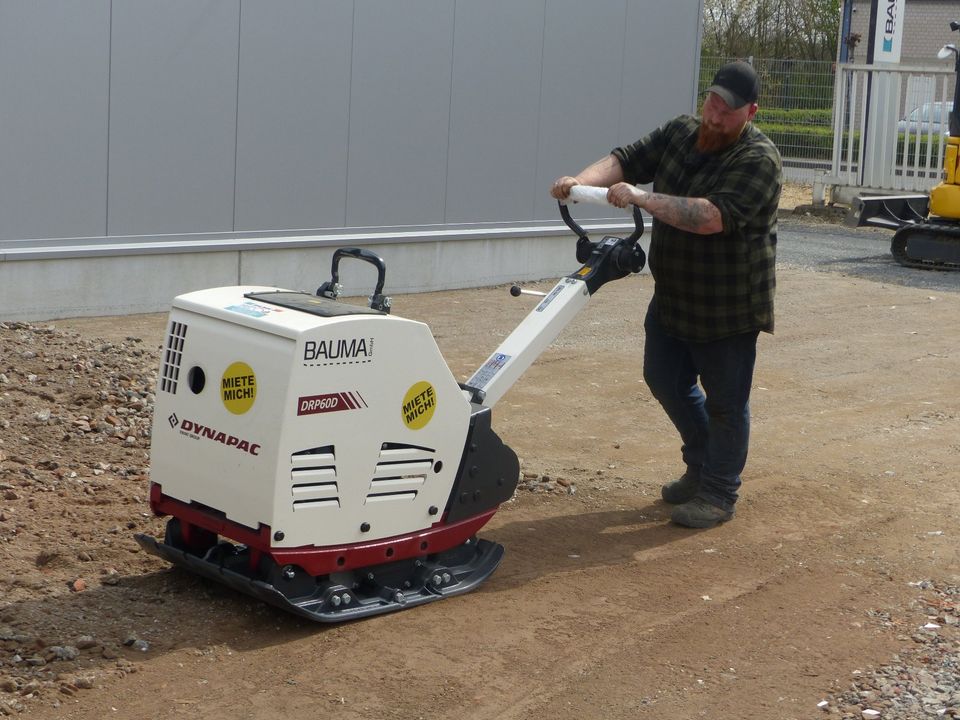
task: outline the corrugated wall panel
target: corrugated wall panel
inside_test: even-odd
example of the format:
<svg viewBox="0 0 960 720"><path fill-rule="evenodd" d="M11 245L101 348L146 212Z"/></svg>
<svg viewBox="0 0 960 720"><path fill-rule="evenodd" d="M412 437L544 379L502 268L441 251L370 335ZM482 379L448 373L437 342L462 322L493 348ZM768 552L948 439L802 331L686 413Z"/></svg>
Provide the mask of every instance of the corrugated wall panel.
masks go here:
<svg viewBox="0 0 960 720"><path fill-rule="evenodd" d="M698 69L699 45L695 44L699 35L690 32L700 27L700 7L694 3L679 3L674 0L648 0L643 3L630 3L626 23L627 44L623 64L623 87L619 134L624 142L632 142L679 113L691 113ZM648 33L648 27L665 28L663 33ZM657 68L668 68L682 72L656 72Z"/></svg>
<svg viewBox="0 0 960 720"><path fill-rule="evenodd" d="M116 0L113 4L110 117L109 202L109 233L113 235L232 231L233 227L238 55L240 0Z"/></svg>
<svg viewBox="0 0 960 720"><path fill-rule="evenodd" d="M436 225L491 222L524 224L556 220L556 207L546 194L550 181L560 173L573 173L619 143L629 142L673 114L692 110L701 8L700 0L600 0L587 4L573 0L355 0L112 0L5 0L0 13L0 240L61 237L152 236L181 233L275 232L346 227ZM579 216L610 215L609 210L580 208Z"/></svg>
<svg viewBox="0 0 960 720"><path fill-rule="evenodd" d="M352 226L415 225L442 223L444 218L453 43L454 3L444 0L365 0L356 4L354 35L346 224Z"/></svg>
<svg viewBox="0 0 960 720"><path fill-rule="evenodd" d="M0 240L56 237L101 236L106 233L107 133L107 102L109 67L109 0L69 3L46 0L4 0L0 5Z"/></svg>
<svg viewBox="0 0 960 720"><path fill-rule="evenodd" d="M535 186L545 0L488 0L484 3L458 2L454 40L453 87L450 126L450 147L447 186L446 221L452 223L530 220L536 194L544 190Z"/></svg>
<svg viewBox="0 0 960 720"><path fill-rule="evenodd" d="M559 175L576 173L586 165L602 157L621 140L618 131L622 91L621 66L625 40L626 0L594 0L590 4L577 0L549 0L547 7L539 133L537 185L543 190L536 198L535 219L552 220L557 217L557 206L547 193L550 183ZM577 217L611 216L611 210L594 206L578 208ZM653 33L646 32L639 41L646 42Z"/></svg>
<svg viewBox="0 0 960 720"><path fill-rule="evenodd" d="M239 231L342 227L346 219L346 186L353 10L353 3L340 0L245 0L242 5L238 134L236 227Z"/></svg>

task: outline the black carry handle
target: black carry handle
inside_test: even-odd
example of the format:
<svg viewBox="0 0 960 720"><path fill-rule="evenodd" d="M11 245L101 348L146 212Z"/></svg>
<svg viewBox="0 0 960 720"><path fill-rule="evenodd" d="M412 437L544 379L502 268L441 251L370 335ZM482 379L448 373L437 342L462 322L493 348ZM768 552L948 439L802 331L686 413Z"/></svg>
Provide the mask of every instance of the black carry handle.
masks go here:
<svg viewBox="0 0 960 720"><path fill-rule="evenodd" d="M375 266L378 273L377 282L373 294L370 299L370 308L388 313L391 303L390 298L383 295L386 269L384 260L376 254L368 250L360 248L339 248L333 253L331 269L331 280L323 283L317 291L317 295L336 300L342 291L342 286L339 281L339 264L342 257L349 257L367 262Z"/></svg>
<svg viewBox="0 0 960 720"><path fill-rule="evenodd" d="M571 202L588 202L601 205L611 206L606 198L608 189L600 187L576 185L570 189L567 201L558 201L560 213L566 225L577 235L576 256L579 263L587 263L600 244L591 242L585 231L571 216L567 204ZM638 242L644 231L644 223L641 209L634 205L632 209L635 229L628 237L620 241L612 259L614 264L618 269L628 272L639 272L645 266L646 257Z"/></svg>
<svg viewBox="0 0 960 720"><path fill-rule="evenodd" d="M589 239L585 231L571 216L569 212L568 205L562 201L558 201L558 204L561 216L565 223L578 237L578 249L581 243L588 243ZM631 246L638 241L643 234L644 230L644 223L641 209L635 205L633 207L633 217L635 225L635 231L624 240ZM585 258L581 259L578 254L578 262L584 262Z"/></svg>

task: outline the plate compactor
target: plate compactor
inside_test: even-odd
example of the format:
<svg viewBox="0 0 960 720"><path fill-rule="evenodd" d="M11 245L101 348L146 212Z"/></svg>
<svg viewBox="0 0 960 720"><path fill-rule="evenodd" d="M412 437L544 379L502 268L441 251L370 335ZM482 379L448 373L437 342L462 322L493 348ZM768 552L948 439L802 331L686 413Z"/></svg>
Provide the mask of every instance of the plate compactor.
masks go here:
<svg viewBox="0 0 960 720"><path fill-rule="evenodd" d="M333 254L332 277L314 294L264 287L222 287L183 294L173 301L160 367L152 433L150 504L155 514L169 516L163 541L141 533L136 539L145 550L198 574L315 621L338 622L392 611L471 591L490 576L502 560L503 546L475 536L515 490L520 474L518 458L491 428L491 408L604 283L641 271L646 259L637 241L644 229L638 208L634 210L635 231L629 236L592 242L561 203L561 216L576 234L579 269L559 281L465 384L457 384L426 324L390 315L390 300L382 294L386 270L382 258L364 249L342 248ZM341 303L338 269L342 257L373 263L379 276L368 308ZM606 188L575 187L570 200L605 203Z"/></svg>

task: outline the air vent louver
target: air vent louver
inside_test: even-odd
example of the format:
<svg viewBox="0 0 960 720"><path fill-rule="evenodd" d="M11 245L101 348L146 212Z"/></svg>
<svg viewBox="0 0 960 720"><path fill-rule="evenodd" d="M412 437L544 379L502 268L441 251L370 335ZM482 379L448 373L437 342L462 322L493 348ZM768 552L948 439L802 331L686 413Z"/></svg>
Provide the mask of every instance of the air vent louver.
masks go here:
<svg viewBox="0 0 960 720"><path fill-rule="evenodd" d="M161 370L160 387L161 391L176 394L185 339L187 331L187 325L183 323L172 322L168 334Z"/></svg>
<svg viewBox="0 0 960 720"><path fill-rule="evenodd" d="M318 508L340 508L339 491L337 479L335 451L333 444L295 452L291 456L291 485L292 505L294 511Z"/></svg>

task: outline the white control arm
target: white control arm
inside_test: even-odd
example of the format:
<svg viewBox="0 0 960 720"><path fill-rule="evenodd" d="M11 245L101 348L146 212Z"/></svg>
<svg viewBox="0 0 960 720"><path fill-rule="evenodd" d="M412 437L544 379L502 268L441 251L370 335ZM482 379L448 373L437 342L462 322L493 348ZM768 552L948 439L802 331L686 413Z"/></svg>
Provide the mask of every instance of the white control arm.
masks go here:
<svg viewBox="0 0 960 720"><path fill-rule="evenodd" d="M482 393L482 404L488 408L494 405L589 301L590 291L584 277L590 275L590 268L585 266L578 271L561 279L504 341L466 383L468 398L474 390ZM580 202L607 205L607 188L579 185L572 188L565 203ZM615 238L606 238L599 244L605 247L621 241Z"/></svg>

